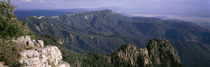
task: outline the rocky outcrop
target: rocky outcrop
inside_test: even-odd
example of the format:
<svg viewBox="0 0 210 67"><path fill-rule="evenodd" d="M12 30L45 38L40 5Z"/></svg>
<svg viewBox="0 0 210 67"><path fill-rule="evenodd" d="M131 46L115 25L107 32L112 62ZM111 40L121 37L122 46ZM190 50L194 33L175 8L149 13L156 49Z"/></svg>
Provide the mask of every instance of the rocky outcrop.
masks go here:
<svg viewBox="0 0 210 67"><path fill-rule="evenodd" d="M62 57L61 52L56 46L44 46L44 42L41 40L31 40L30 36L20 36L22 37L14 38L12 41L18 44L22 44L29 45L36 47L38 47L38 48L27 50L25 50L20 52L21 58L19 61L20 64L23 64L20 66L25 67L69 67L71 66L67 63L62 61Z"/></svg>
<svg viewBox="0 0 210 67"><path fill-rule="evenodd" d="M179 57L175 50L172 46L167 40L157 39L152 39L154 40L150 40L147 46L147 48L137 48L136 46L132 45L131 44L122 46L119 50L111 55L112 62L115 66L124 67L181 67L181 63L179 59Z"/></svg>
<svg viewBox="0 0 210 67"><path fill-rule="evenodd" d="M18 61L23 64L25 65L23 66L30 67L69 67L71 66L67 63L62 61L62 56L60 51L57 47L53 46L47 46L43 48L41 48L30 50L26 50L21 52L21 59Z"/></svg>
<svg viewBox="0 0 210 67"><path fill-rule="evenodd" d="M112 57L112 61L114 64L115 65L121 67L128 67L132 66L136 67L145 66L153 63L151 61L148 54L148 50L145 48L137 48L136 46L129 44L127 45L125 45L120 48L117 52L113 53L111 57Z"/></svg>
<svg viewBox="0 0 210 67"><path fill-rule="evenodd" d="M30 36L20 36L22 37L13 38L12 41L18 44L24 44L29 45L33 47L44 47L44 42L41 40L32 40Z"/></svg>
<svg viewBox="0 0 210 67"><path fill-rule="evenodd" d="M180 67L181 65L181 61L180 63L179 57L177 53L173 47L169 42L170 41L159 39L152 39L154 40L150 40L147 46L149 56L151 61L152 61L153 65L163 67Z"/></svg>

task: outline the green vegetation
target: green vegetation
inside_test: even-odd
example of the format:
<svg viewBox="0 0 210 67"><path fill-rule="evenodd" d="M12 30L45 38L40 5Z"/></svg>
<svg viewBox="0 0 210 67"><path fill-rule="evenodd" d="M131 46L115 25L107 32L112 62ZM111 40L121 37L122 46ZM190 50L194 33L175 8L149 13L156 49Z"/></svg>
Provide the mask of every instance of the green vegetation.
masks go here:
<svg viewBox="0 0 210 67"><path fill-rule="evenodd" d="M0 42L0 61L4 61L6 64L7 65L11 67L19 67L21 65L18 61L20 58L20 53L19 55L20 51L21 51L25 49L31 49L31 46L24 45L20 44L15 44L11 42L7 43L3 42Z"/></svg>
<svg viewBox="0 0 210 67"><path fill-rule="evenodd" d="M18 67L22 64L19 64L18 61L20 56L19 52L25 49L31 49L31 47L30 46L18 44L15 44L10 40L14 37L16 37L24 35L31 35L32 37L33 33L27 25L27 23L23 23L17 20L15 14L14 15L15 6L12 4L11 4L10 0L7 1L3 0L5 1L0 1L0 61L4 61L6 64L7 65L11 67Z"/></svg>
<svg viewBox="0 0 210 67"><path fill-rule="evenodd" d="M4 19L0 16L0 21L1 19L0 24L0 30L1 30L0 34L0 38L9 39L12 37L15 37L30 34L28 35L32 34L32 33L28 27L27 24L23 24L23 23L16 21L19 23L17 24L13 22L9 21L8 21Z"/></svg>
<svg viewBox="0 0 210 67"><path fill-rule="evenodd" d="M14 13L16 6L15 6L10 2L11 0L6 1L4 0L2 1L0 1L0 7L1 5L0 10L0 16L3 16L5 20L6 19L9 21L14 21L10 19L15 19L16 17Z"/></svg>
<svg viewBox="0 0 210 67"><path fill-rule="evenodd" d="M95 53L91 53L87 55L84 56L86 56L82 61L82 65L80 66L85 67L114 67L112 63L111 64L111 60L109 56L106 56Z"/></svg>
<svg viewBox="0 0 210 67"><path fill-rule="evenodd" d="M63 45L61 44L59 44L59 39L57 37L49 35L38 35L36 39L38 39L43 40L46 45L51 45L56 46L61 50L63 58L63 61L65 61L69 63L71 63L69 64L73 67L113 67L113 64L112 64L109 56L102 55L95 53L91 53L86 55L78 54L80 53L75 53L75 52L68 49Z"/></svg>
<svg viewBox="0 0 210 67"><path fill-rule="evenodd" d="M20 49L15 46L8 45L10 46L4 45L0 45L0 50L1 48L0 53L0 61L4 61L6 64L7 65L12 66L10 67L20 66L20 64L18 62L20 55L19 53L21 52L19 52L21 48Z"/></svg>
<svg viewBox="0 0 210 67"><path fill-rule="evenodd" d="M15 9L15 6L11 4L10 0L6 1L8 2L4 1L0 1L0 38L9 39L11 39L11 37L15 37L25 35L31 35L33 34L29 27L28 28L27 23L23 23L17 20L15 14L13 13Z"/></svg>

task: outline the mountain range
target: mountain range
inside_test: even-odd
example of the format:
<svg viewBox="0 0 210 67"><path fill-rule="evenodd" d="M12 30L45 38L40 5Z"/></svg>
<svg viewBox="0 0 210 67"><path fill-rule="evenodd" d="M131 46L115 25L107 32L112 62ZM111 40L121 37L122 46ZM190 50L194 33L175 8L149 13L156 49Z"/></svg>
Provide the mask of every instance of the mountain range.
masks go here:
<svg viewBox="0 0 210 67"><path fill-rule="evenodd" d="M128 17L107 9L99 11L93 11L78 13L69 14L57 16L43 17L39 17L35 16L19 19L24 22L28 22L29 27L38 34L45 35L52 35L56 36L61 39L61 42L69 49L80 53L85 54L93 52L104 54L109 54L115 51L123 45L128 43L137 45L137 47L146 47L146 43L150 40L156 38L160 38L169 40L173 45L178 52L180 56L181 61L185 67L210 67L210 30L209 30L198 25L190 22L179 20L165 20L157 18L151 17Z"/></svg>
<svg viewBox="0 0 210 67"><path fill-rule="evenodd" d="M210 29L210 23L208 22L201 22L197 23L197 24L205 28Z"/></svg>
<svg viewBox="0 0 210 67"><path fill-rule="evenodd" d="M42 9L36 10L37 9L31 10L33 9L29 10L19 9L20 10L16 10L14 13L18 16L16 17L20 19L21 18L25 18L29 16L47 16L45 17L51 16L62 15L75 13L80 12L91 11L87 9L52 9L48 10L44 9L40 10Z"/></svg>

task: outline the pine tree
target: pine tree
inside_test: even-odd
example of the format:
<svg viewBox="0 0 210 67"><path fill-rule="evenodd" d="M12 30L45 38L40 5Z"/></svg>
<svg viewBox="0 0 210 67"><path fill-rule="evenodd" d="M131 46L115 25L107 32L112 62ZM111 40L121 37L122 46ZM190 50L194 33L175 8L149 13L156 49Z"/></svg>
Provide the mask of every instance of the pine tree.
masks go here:
<svg viewBox="0 0 210 67"><path fill-rule="evenodd" d="M10 20L11 19L15 19L16 17L14 13L15 9L15 8L18 7L11 3L11 0L6 1L4 0L0 2L0 16L4 17L4 19Z"/></svg>
<svg viewBox="0 0 210 67"><path fill-rule="evenodd" d="M33 34L32 33L32 32L29 28L26 23L22 23L22 22L17 20L16 17L16 15L14 13L16 6L11 3L11 0L2 0L4 1L0 1L0 38L8 38L20 36Z"/></svg>

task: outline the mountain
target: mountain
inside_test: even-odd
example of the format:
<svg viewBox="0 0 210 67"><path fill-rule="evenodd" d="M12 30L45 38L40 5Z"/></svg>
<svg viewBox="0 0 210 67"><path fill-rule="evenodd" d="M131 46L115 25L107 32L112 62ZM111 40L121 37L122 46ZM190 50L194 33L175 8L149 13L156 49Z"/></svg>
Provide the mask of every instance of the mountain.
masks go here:
<svg viewBox="0 0 210 67"><path fill-rule="evenodd" d="M35 32L39 34L47 34L54 35L60 38L61 40L68 49L73 50L80 53L87 53L94 52L104 54L109 54L115 51L123 44L131 43L129 44L135 44L139 47L145 47L148 41L154 38L161 38L169 40L173 45L178 52L180 56L181 61L185 67L210 67L210 31L197 25L193 23L180 20L164 20L156 18L150 17L130 17L124 16L113 11L106 9L106 10L77 13L66 15L57 16L49 17L28 17L20 20L24 22L28 22L29 27Z"/></svg>

